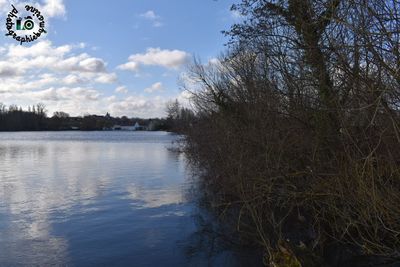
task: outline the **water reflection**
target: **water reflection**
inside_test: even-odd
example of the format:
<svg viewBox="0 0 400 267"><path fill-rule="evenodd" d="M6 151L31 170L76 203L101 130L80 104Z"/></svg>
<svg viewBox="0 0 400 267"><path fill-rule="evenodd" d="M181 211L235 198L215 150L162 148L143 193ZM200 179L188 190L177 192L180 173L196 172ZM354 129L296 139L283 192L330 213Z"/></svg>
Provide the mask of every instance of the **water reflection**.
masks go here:
<svg viewBox="0 0 400 267"><path fill-rule="evenodd" d="M84 132L67 132L63 133L0 133L0 266L150 266L250 266L251 258L242 257L242 252L226 245L211 229L218 224L213 224L215 219L207 216L207 209L199 208L193 200L197 199L196 190L183 155L168 149L178 137L165 133Z"/></svg>
<svg viewBox="0 0 400 267"><path fill-rule="evenodd" d="M0 141L0 265L62 265L66 264L77 265L124 265L129 262L135 262L134 266L150 266L162 263L173 265L184 265L186 259L183 250L175 245L185 233L190 234L195 228L190 216L192 208L182 193L185 186L185 163L183 157L167 150L166 146L176 137L163 133L129 135L118 133L1 133Z"/></svg>

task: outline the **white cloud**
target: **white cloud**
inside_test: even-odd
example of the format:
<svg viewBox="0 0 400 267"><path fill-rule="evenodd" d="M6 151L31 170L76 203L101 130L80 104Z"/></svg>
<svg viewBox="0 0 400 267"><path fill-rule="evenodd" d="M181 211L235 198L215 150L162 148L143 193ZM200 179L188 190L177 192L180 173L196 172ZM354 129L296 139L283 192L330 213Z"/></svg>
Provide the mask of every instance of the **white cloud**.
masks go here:
<svg viewBox="0 0 400 267"><path fill-rule="evenodd" d="M122 65L118 66L118 69L125 70L135 71L135 72L139 70L139 64L136 62L129 62L127 63L126 63Z"/></svg>
<svg viewBox="0 0 400 267"><path fill-rule="evenodd" d="M128 93L128 89L124 86L120 86L116 88L115 91L115 92L120 93L124 93L124 94Z"/></svg>
<svg viewBox="0 0 400 267"><path fill-rule="evenodd" d="M165 99L160 97L149 98L141 96L131 96L121 100L117 100L109 104L109 109L113 115L120 116L124 115L137 117L135 116L147 118L154 117L160 117L165 116L165 108L166 104L169 99Z"/></svg>
<svg viewBox="0 0 400 267"><path fill-rule="evenodd" d="M161 82L156 82L158 83L155 83L149 87L144 90L147 93L153 93L158 91L162 91L164 90L163 86Z"/></svg>
<svg viewBox="0 0 400 267"><path fill-rule="evenodd" d="M101 94L96 90L88 88L76 87L77 88L62 87L57 89L52 87L48 89L39 91L29 92L22 95L33 98L39 101L62 101L69 100L82 102L99 100Z"/></svg>
<svg viewBox="0 0 400 267"><path fill-rule="evenodd" d="M39 89L45 86L58 82L57 78L51 74L40 74L38 79L35 80L33 77L18 76L16 77L11 76L3 77L0 76L0 95L5 93L18 92L23 92L28 90Z"/></svg>
<svg viewBox="0 0 400 267"><path fill-rule="evenodd" d="M163 50L159 48L148 48L145 54L135 54L130 56L128 62L117 67L123 70L137 71L141 65L154 66L161 66L170 69L176 69L186 63L190 55L187 52L179 50L169 50L167 49Z"/></svg>
<svg viewBox="0 0 400 267"><path fill-rule="evenodd" d="M109 112L114 116L143 117L143 118L160 117L165 117L165 111L166 103L177 98L182 102L182 96L173 97L169 97L134 95L125 96L121 98L115 95L109 96L105 95L95 88L78 86L79 87L59 87L53 86L45 89L34 91L16 91L1 93L1 101L7 105L16 104L25 108L30 105L37 103L44 103L49 115L56 111L63 111L68 113L72 116L84 115L85 113L94 114L105 114ZM119 93L124 93L126 88L122 88L118 89ZM18 102L15 102L17 98Z"/></svg>
<svg viewBox="0 0 400 267"><path fill-rule="evenodd" d="M10 77L20 75L21 71L20 70L17 66L10 65L6 62L2 61L0 63L0 77Z"/></svg>
<svg viewBox="0 0 400 267"><path fill-rule="evenodd" d="M178 96L176 99L180 102L179 103L185 107L189 108L190 106L190 99L191 99L193 95L189 91L185 90L183 90Z"/></svg>
<svg viewBox="0 0 400 267"><path fill-rule="evenodd" d="M80 67L82 71L95 72L105 72L106 68L105 62L101 59L97 58L88 58L79 62L78 66Z"/></svg>
<svg viewBox="0 0 400 267"><path fill-rule="evenodd" d="M120 116L125 115L131 117L139 116L144 118L165 116L165 106L167 102L177 97L164 97L148 95L132 95L125 86L121 86L115 89L116 94L111 96L103 89L103 84L116 83L118 79L117 73L107 72L107 64L102 58L94 57L87 53L90 49L84 44L69 44L57 46L48 40L41 40L30 46L22 46L14 44L0 46L0 101L7 105L16 104L25 108L30 105L41 102L45 104L49 114L60 110L68 113L72 116L82 115L86 113L95 114L104 114L110 111L113 116ZM185 52L177 50L162 50L158 48L147 49L145 54L136 54L130 57L129 66L135 69L146 66L159 66L174 70L184 63L188 56ZM148 87L146 92L155 92L163 90L163 84L159 82Z"/></svg>
<svg viewBox="0 0 400 267"><path fill-rule="evenodd" d="M159 16L157 16L153 10L150 10L140 15L142 17L147 19L154 20L159 18Z"/></svg>
<svg viewBox="0 0 400 267"><path fill-rule="evenodd" d="M73 46L67 45L57 47L53 47L51 42L48 40L44 40L39 42L38 42L31 46L25 46L14 44L9 46L7 56L10 58L25 58L30 57L30 58L34 57L36 58L41 56L48 57L63 57L67 53L68 53L72 50Z"/></svg>
<svg viewBox="0 0 400 267"><path fill-rule="evenodd" d="M86 53L75 54L74 51L78 49L83 49L84 44L73 45L53 46L49 40L42 40L31 46L24 46L13 44L3 47L7 51L4 51L5 55L0 62L2 62L9 66L13 66L18 67L18 72L10 73L10 75L19 75L30 71L47 69L49 71L71 72L84 73L106 73L106 62L99 58L92 57ZM115 77L108 76L103 78L104 80L108 78L110 81L115 80Z"/></svg>
<svg viewBox="0 0 400 267"><path fill-rule="evenodd" d="M99 83L108 84L115 83L118 79L116 74L114 73L106 73L102 74L94 80Z"/></svg>
<svg viewBox="0 0 400 267"><path fill-rule="evenodd" d="M45 0L45 5L41 7L41 11L45 16L46 17L50 17L65 16L66 12L66 10L63 0Z"/></svg>
<svg viewBox="0 0 400 267"><path fill-rule="evenodd" d="M116 74L114 73L76 73L74 74L70 74L63 78L62 81L63 83L68 85L81 84L90 83L111 84L116 82L118 78Z"/></svg>
<svg viewBox="0 0 400 267"><path fill-rule="evenodd" d="M89 54L79 51L87 46L84 43L58 46L54 46L49 40L44 40L38 42L31 46L21 46L14 44L0 46L1 53L0 56L0 91L1 101L8 105L15 104L25 107L42 101L48 107L49 113L59 110L65 111L74 115L81 115L85 112L97 113L97 112L108 108L109 103L106 103L105 98L102 91L97 88L99 84L113 83L117 81L117 75L106 71L106 63L102 58L91 57Z"/></svg>
<svg viewBox="0 0 400 267"><path fill-rule="evenodd" d="M9 1L5 0L0 0L0 10L2 10L2 11L9 7L10 3L9 5Z"/></svg>
<svg viewBox="0 0 400 267"><path fill-rule="evenodd" d="M152 22L154 27L159 27L163 26L163 23L161 21L161 17L156 14L153 10L148 10L148 11L142 14L140 14L140 17L144 18Z"/></svg>
<svg viewBox="0 0 400 267"><path fill-rule="evenodd" d="M210 65L220 66L221 65L221 61L217 58L211 58L208 63Z"/></svg>
<svg viewBox="0 0 400 267"><path fill-rule="evenodd" d="M42 13L46 20L47 19L55 17L64 17L66 14L66 10L65 5L63 0L42 0L42 4L35 2L30 1L14 0L0 0L0 12L4 13L8 12L11 8L11 4L12 4L18 8L16 9L24 9L24 6L28 3L26 2L30 3L41 11L41 15Z"/></svg>
<svg viewBox="0 0 400 267"><path fill-rule="evenodd" d="M68 84L66 85L71 85L75 84L84 83L87 81L81 77L80 77L77 75L71 74L67 76L63 79L63 83Z"/></svg>

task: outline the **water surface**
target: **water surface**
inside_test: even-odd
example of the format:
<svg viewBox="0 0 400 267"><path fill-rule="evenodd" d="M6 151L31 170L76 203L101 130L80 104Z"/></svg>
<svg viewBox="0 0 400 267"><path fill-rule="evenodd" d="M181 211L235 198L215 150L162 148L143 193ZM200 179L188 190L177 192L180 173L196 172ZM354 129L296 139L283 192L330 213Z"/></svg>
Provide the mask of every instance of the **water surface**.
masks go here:
<svg viewBox="0 0 400 267"><path fill-rule="evenodd" d="M40 133L0 133L0 266L38 265L42 266L55 265L84 266L126 265L135 266L172 266L201 265L202 261L189 261L185 251L184 240L195 231L195 223L192 217L193 205L188 201L186 192L188 180L184 156L167 149L178 137L162 132L151 133L145 132L44 132Z"/></svg>

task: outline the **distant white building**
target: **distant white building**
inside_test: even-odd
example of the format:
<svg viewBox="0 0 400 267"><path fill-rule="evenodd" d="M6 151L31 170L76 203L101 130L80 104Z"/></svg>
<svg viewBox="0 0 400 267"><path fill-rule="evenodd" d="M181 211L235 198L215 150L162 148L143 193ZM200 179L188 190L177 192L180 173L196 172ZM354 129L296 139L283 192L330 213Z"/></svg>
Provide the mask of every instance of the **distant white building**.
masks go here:
<svg viewBox="0 0 400 267"><path fill-rule="evenodd" d="M140 126L138 122L136 122L135 125L131 126L125 126L115 125L111 128L114 130L129 131L135 131L142 130L145 128L141 126Z"/></svg>

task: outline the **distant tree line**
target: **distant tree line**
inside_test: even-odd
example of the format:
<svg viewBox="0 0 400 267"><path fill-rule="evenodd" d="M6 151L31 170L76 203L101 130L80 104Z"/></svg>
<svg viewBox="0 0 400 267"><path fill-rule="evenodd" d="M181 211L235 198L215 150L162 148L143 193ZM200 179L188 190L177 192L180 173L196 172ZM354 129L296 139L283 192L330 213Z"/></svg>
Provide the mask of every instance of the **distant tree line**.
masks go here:
<svg viewBox="0 0 400 267"><path fill-rule="evenodd" d="M100 130L111 130L115 125L124 126L132 126L137 122L147 130L156 131L167 131L173 128L173 120L164 118L145 119L137 118L129 118L125 116L119 117L112 117L108 112L105 116L93 115L87 115L80 117L72 117L67 113L60 111L54 112L52 116L48 117L45 105L40 103L33 106L29 106L27 110L23 110L22 108L15 105L6 106L0 103L0 131L52 131L75 130L91 131Z"/></svg>

